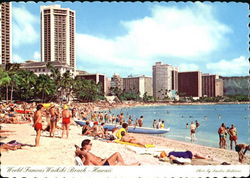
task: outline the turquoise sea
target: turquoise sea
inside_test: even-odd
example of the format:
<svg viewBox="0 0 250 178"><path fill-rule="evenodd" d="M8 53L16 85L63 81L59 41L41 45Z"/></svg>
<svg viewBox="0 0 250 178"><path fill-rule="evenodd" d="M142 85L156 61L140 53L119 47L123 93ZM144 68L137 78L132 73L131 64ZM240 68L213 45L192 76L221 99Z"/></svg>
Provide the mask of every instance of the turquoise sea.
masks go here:
<svg viewBox="0 0 250 178"><path fill-rule="evenodd" d="M186 123L190 123L197 120L200 124L200 126L197 130L196 137L197 139L194 143L202 145L214 147L218 147L219 138L217 133L218 129L222 123L225 123L226 127L230 127L233 123L238 131L238 143L250 143L250 104L223 104L219 105L179 105L157 106L150 106L126 108L117 109L111 110L112 113L117 114L123 112L127 121L129 115L131 115L134 120L142 115L144 116L144 122L143 126L148 127L152 127L152 123L154 119L158 120L159 119L164 120L165 124L165 128L170 127L171 131L161 136L180 141L190 142L190 132L189 128L190 127L186 128ZM230 145L229 138L227 138L228 147Z"/></svg>

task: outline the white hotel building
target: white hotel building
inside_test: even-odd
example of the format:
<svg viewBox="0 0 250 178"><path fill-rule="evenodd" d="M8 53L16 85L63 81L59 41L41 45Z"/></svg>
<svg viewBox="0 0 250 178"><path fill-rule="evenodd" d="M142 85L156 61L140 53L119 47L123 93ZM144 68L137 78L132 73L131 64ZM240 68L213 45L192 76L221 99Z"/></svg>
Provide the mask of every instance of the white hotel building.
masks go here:
<svg viewBox="0 0 250 178"><path fill-rule="evenodd" d="M49 6L41 6L40 10L41 24L41 62L51 62L55 61L66 64L73 69L72 73L75 73L76 67L75 41L75 36L76 24L75 11L71 10L68 8L61 8L60 5L53 5Z"/></svg>

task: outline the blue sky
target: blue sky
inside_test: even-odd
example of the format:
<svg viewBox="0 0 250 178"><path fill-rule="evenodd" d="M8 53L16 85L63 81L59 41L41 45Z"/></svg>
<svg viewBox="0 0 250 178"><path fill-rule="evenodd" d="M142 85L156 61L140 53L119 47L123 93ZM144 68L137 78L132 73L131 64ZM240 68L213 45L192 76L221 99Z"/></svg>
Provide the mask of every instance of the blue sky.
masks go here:
<svg viewBox="0 0 250 178"><path fill-rule="evenodd" d="M244 76L248 75L249 65L248 36L249 32L248 25L248 4L244 3L223 3L219 2L215 3L206 2L208 3L158 2L137 3L123 2L83 2L68 2L38 3L30 2L26 3L22 2L12 2L13 14L13 62L22 62L31 59L40 61L40 5L60 4L64 8L69 8L76 11L76 41L77 69L83 70L93 73L99 73L106 74L109 78L115 73L119 74L123 77L130 75L143 75L152 76L152 65L159 61L178 67L180 71L190 71L199 70L204 73L218 74L224 76Z"/></svg>

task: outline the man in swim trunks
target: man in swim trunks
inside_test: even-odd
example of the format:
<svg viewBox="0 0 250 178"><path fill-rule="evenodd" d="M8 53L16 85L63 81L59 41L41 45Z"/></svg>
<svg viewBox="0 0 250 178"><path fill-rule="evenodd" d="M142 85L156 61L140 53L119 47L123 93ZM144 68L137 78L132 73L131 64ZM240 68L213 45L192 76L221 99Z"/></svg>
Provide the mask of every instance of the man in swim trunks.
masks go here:
<svg viewBox="0 0 250 178"><path fill-rule="evenodd" d="M124 165L139 165L139 163L125 164L125 163L120 153L118 152L116 152L113 154L108 158L103 159L91 153L90 151L92 147L92 145L91 140L87 139L85 139L84 141L83 139L81 146L83 147L81 148L77 148L76 153L78 156L83 158L82 160L84 165L92 165L101 166Z"/></svg>
<svg viewBox="0 0 250 178"><path fill-rule="evenodd" d="M229 128L230 142L230 147L232 151L232 147L234 141L236 147L237 143L237 130L234 126L232 123L230 130Z"/></svg>
<svg viewBox="0 0 250 178"><path fill-rule="evenodd" d="M226 148L226 138L225 140L226 136L226 127L224 123L222 123L222 124L218 130L219 138L219 147L222 148Z"/></svg>
<svg viewBox="0 0 250 178"><path fill-rule="evenodd" d="M65 130L66 130L66 135L68 139L69 131L69 127L71 120L70 122L71 115L72 117L70 110L69 112L68 107L66 104L63 106L62 117L62 130L63 128L62 133L62 137L60 138L63 138Z"/></svg>
<svg viewBox="0 0 250 178"><path fill-rule="evenodd" d="M33 119L34 125L33 125L35 130L36 130L35 146L37 146L35 147L39 146L40 139L42 128L42 119L43 105L39 104L37 106L37 111L35 111Z"/></svg>
<svg viewBox="0 0 250 178"><path fill-rule="evenodd" d="M190 132L191 142L193 142L195 138L196 126L194 123L195 122L191 122L190 128Z"/></svg>

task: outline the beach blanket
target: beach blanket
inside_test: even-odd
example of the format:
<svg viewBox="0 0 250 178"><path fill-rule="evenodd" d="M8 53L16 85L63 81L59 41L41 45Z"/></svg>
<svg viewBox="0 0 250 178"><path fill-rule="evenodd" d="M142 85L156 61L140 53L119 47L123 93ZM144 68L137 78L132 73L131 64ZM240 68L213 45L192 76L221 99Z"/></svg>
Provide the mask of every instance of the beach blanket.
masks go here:
<svg viewBox="0 0 250 178"><path fill-rule="evenodd" d="M133 143L125 142L118 140L114 140L115 143L118 143L128 145L139 147L144 147L141 145ZM155 145L147 144L146 144L143 146L147 148L154 147L155 147Z"/></svg>

